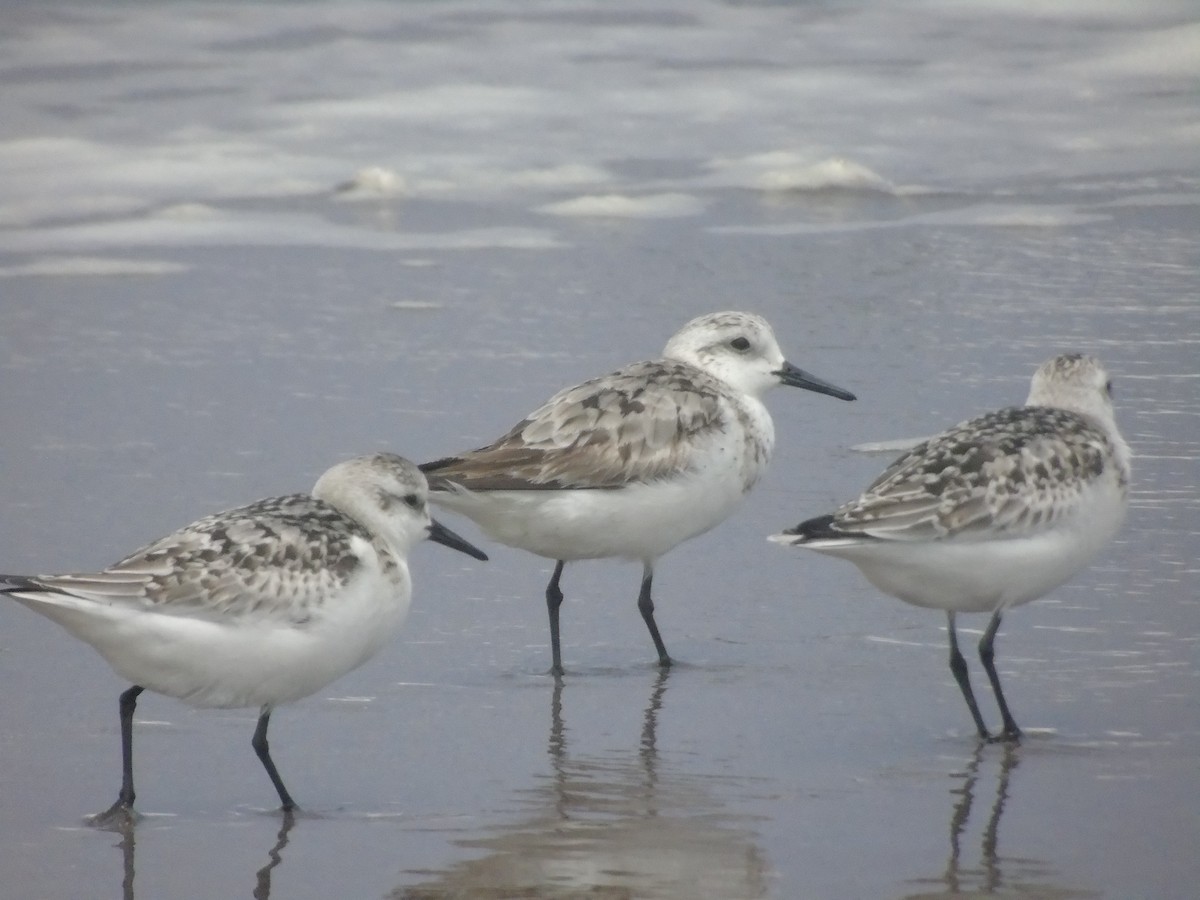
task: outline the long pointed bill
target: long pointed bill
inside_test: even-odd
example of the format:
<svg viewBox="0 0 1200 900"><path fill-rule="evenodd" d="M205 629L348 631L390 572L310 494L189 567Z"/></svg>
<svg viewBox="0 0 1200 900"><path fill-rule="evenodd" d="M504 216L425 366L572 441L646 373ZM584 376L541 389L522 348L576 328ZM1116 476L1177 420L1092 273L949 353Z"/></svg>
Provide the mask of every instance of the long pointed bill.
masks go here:
<svg viewBox="0 0 1200 900"><path fill-rule="evenodd" d="M773 374L779 376L783 384L829 395L845 401L853 401L857 399L855 395L815 376L785 361L782 367Z"/></svg>
<svg viewBox="0 0 1200 900"><path fill-rule="evenodd" d="M464 553L482 561L489 560L486 554L454 532L432 519L428 532L428 539Z"/></svg>

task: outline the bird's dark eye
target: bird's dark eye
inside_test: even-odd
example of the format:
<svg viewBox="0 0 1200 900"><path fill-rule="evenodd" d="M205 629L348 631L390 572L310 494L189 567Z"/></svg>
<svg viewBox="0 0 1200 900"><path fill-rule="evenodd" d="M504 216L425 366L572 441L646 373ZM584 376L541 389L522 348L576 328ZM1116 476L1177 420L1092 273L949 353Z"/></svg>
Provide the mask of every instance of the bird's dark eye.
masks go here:
<svg viewBox="0 0 1200 900"><path fill-rule="evenodd" d="M402 498L404 503L411 508L415 510L420 509L421 504L420 499L417 494L411 493L406 495Z"/></svg>
<svg viewBox="0 0 1200 900"><path fill-rule="evenodd" d="M730 342L730 346L734 349L740 352L744 352L750 348L750 341L744 337L737 337Z"/></svg>
<svg viewBox="0 0 1200 900"><path fill-rule="evenodd" d="M1111 399L1113 396L1113 382L1111 379L1106 382L1105 389L1107 394Z"/></svg>

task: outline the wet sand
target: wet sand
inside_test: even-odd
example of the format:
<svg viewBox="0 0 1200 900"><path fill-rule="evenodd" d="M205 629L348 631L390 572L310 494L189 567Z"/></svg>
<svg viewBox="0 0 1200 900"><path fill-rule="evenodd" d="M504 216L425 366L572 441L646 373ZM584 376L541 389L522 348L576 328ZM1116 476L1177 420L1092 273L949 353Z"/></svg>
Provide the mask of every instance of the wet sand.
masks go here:
<svg viewBox="0 0 1200 900"><path fill-rule="evenodd" d="M414 555L415 610L398 644L330 690L275 716L273 752L304 809L269 875L273 897L613 896L662 897L924 896L989 889L1036 896L1176 896L1195 866L1197 738L1194 567L1197 508L1181 422L1195 422L1197 396L1189 390L1196 308L1155 297L1137 266L1096 300L1046 304L1029 285L1031 260L1062 234L1001 233L1004 246L963 246L959 234L922 230L899 243L843 238L819 248L696 236L711 269L727 272L748 251L759 260L739 290L682 265L656 305L633 301L665 272L606 240L570 253L581 272L626 251L582 308L554 302L560 283L541 257L458 257L409 271L428 284L403 293L446 298L437 310L394 310L394 264L333 253L184 254L197 274L143 282L75 278L20 291L7 311L5 566L37 571L96 567L194 516L256 496L304 488L329 460L381 446L421 459L481 442L560 385L655 351L676 324L699 310L751 305L772 320L791 359L858 392L856 405L778 390L769 398L781 437L773 470L732 521L665 558L656 582L660 628L680 666L662 679L636 609L637 567L591 562L568 567L562 629L568 676L560 693L549 678L543 561L497 546L485 567L422 546ZM926 432L1022 396L1033 364L1062 348L1099 352L1116 379L1120 419L1136 451L1136 491L1125 531L1101 561L1045 600L1009 615L996 647L1012 706L1030 736L1019 748L979 747L946 665L941 617L879 596L850 567L769 546L763 536L850 495L887 460L846 449L862 441ZM100 885L110 894L134 871L127 896L226 897L256 889L281 829L271 790L249 748L253 712L197 711L151 696L139 708L136 745L141 810L135 852L80 820L107 805L118 783L117 680L91 651L16 606L4 609L3 871L30 896L67 897ZM891 255L895 277L845 275L845 286L798 300L779 273L836 268L831 258ZM946 259L946 245L1007 260L1013 284L1005 300L959 291L974 261ZM639 228L639 242L682 256L685 237L672 228ZM355 287L336 300L304 283L322 276ZM1152 359L1140 331L1158 335Z"/></svg>

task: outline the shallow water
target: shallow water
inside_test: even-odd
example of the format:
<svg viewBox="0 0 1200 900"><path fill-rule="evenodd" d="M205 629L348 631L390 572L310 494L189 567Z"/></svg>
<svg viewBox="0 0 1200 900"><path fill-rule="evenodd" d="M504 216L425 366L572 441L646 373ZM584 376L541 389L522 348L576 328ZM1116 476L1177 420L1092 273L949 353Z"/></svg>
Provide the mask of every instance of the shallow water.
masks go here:
<svg viewBox="0 0 1200 900"><path fill-rule="evenodd" d="M564 687L553 688L543 598L549 563L499 546L484 566L431 545L414 551L415 607L401 639L362 669L272 719L272 752L305 813L286 823L250 746L254 711L200 711L145 695L135 731L141 823L130 837L83 827L83 817L110 804L118 781L117 679L90 650L16 605L0 606L0 873L17 897L926 897L981 893L1041 897L1189 897L1200 880L1200 760L1197 442L1200 437L1200 181L1194 149L1200 25L1186 3L1086 5L906 3L860 8L824 5L465 3L144 4L23 6L6 12L0 39L0 430L0 571L93 569L200 515L262 496L306 489L333 460L380 447L422 460L489 440L559 387L657 352L683 320L709 310L746 307L768 317L791 361L860 395L857 404L781 389L769 397L780 441L771 471L735 518L663 559L656 574L657 619L678 666L662 677L635 606L639 568L621 563L577 563L564 576ZM851 497L889 458L850 450L865 442L920 435L1024 397L1034 366L1063 349L1097 353L1116 379L1119 420L1136 454L1131 515L1111 550L1068 585L1007 617L996 646L1009 701L1029 736L1018 749L978 745L946 664L943 619L879 595L850 566L766 544L764 536Z"/></svg>

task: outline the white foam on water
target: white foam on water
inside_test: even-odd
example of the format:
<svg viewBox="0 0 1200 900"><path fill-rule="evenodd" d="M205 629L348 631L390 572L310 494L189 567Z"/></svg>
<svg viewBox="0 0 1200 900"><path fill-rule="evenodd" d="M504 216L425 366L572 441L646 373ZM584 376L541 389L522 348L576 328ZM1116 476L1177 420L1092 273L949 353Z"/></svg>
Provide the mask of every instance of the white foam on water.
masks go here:
<svg viewBox="0 0 1200 900"><path fill-rule="evenodd" d="M865 454L886 453L899 453L909 450L928 438L926 437L918 437L916 438L905 438L858 443L849 447L852 451Z"/></svg>
<svg viewBox="0 0 1200 900"><path fill-rule="evenodd" d="M714 173L713 183L752 188L769 192L870 191L892 194L920 190L916 188L901 189L868 167L851 159L839 156L816 160L800 152L778 150L739 158L714 160L710 165Z"/></svg>
<svg viewBox="0 0 1200 900"><path fill-rule="evenodd" d="M139 212L179 203L211 204L313 197L331 200L425 197L447 202L512 201L514 209L560 216L659 217L697 215L714 189L745 188L776 195L855 191L897 195L971 193L995 200L1016 180L1053 173L1061 182L1150 171L1193 172L1200 125L1194 114L1194 86L1200 78L1200 28L1192 5L1181 0L1064 0L1049 13L1036 0L910 0L889 4L730 5L712 0L665 0L650 13L632 0L549 3L530 9L497 0L453 0L433 5L349 1L332 4L143 3L91 7L75 18L34 8L1 35L0 225L16 230L73 221L126 233ZM1048 228L1083 224L1092 211L1000 204L926 222ZM671 160L677 174L623 165L630 160ZM35 245L54 251L51 236L77 241L78 232L43 230ZM348 227L369 246L381 241L366 222ZM175 245L183 232L166 229L162 242ZM779 233L829 230L820 224Z"/></svg>
<svg viewBox="0 0 1200 900"><path fill-rule="evenodd" d="M197 203L169 207L155 214L137 218L0 233L0 251L46 253L59 248L96 248L118 246L301 246L344 247L382 251L407 250L467 250L493 248L544 250L562 246L562 242L547 230L518 227L477 228L443 232L377 231L335 223L314 214L294 212L274 213L217 210Z"/></svg>
<svg viewBox="0 0 1200 900"><path fill-rule="evenodd" d="M1080 211L1077 207L1052 204L1013 204L985 203L958 209L918 215L905 220L907 224L975 226L993 227L1053 228L1091 224L1110 220L1110 215Z"/></svg>
<svg viewBox="0 0 1200 900"><path fill-rule="evenodd" d="M709 230L715 233L785 236L900 228L918 226L946 226L1041 229L1070 227L1109 221L1111 216L1101 212L1090 212L1078 207L1059 204L1021 204L981 203L954 209L912 215L884 221L865 220L853 221L817 222L803 220L762 225L729 225L713 226Z"/></svg>
<svg viewBox="0 0 1200 900"><path fill-rule="evenodd" d="M586 195L537 207L536 211L551 215L585 217L633 218L673 218L697 215L704 211L705 203L701 198L681 193L662 193L642 196L630 196L618 194Z"/></svg>
<svg viewBox="0 0 1200 900"><path fill-rule="evenodd" d="M0 278L57 276L76 277L107 276L137 276L174 274L190 270L191 266L173 261L106 257L66 256L37 258L25 263L8 266L0 266Z"/></svg>
<svg viewBox="0 0 1200 900"><path fill-rule="evenodd" d="M353 177L335 188L340 199L376 199L382 197L404 196L409 190L406 180L393 170L380 166L368 166L357 171Z"/></svg>

